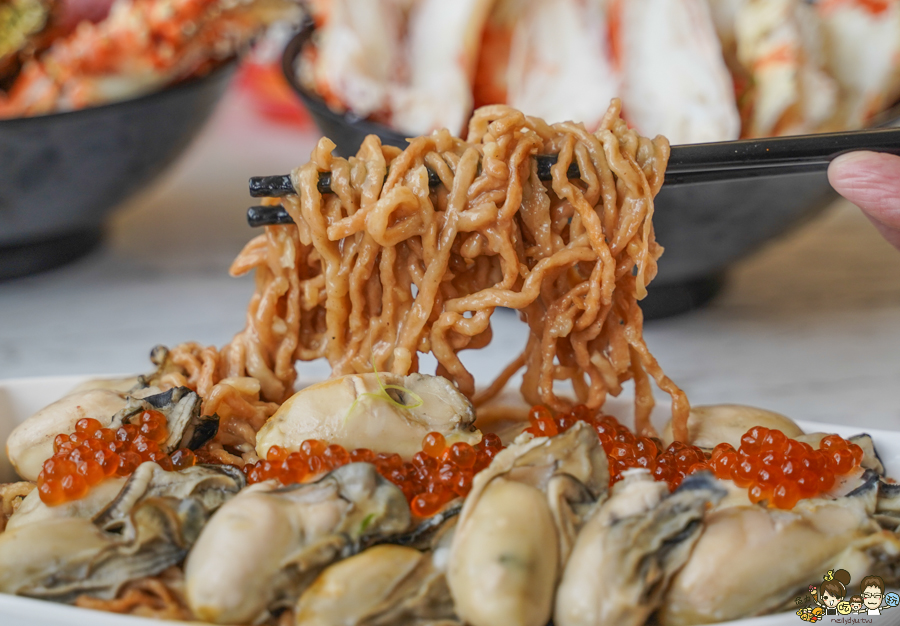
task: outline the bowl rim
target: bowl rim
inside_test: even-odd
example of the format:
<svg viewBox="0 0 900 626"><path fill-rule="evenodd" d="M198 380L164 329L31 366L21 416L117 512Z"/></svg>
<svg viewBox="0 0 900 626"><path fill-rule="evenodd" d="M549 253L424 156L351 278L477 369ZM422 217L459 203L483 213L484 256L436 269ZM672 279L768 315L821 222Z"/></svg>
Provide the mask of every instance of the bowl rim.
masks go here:
<svg viewBox="0 0 900 626"><path fill-rule="evenodd" d="M0 118L0 129L35 123L48 119L71 120L94 115L102 115L111 108L137 103L147 103L172 97L184 91L189 91L217 78L230 74L237 67L238 59L235 55L221 61L205 74L191 77L149 92L122 99L83 108L63 111L57 111L35 115L5 118Z"/></svg>
<svg viewBox="0 0 900 626"><path fill-rule="evenodd" d="M374 134L396 145L404 145L414 138L385 124L373 121L356 115L351 112L340 113L330 108L321 96L307 89L300 83L296 65L301 58L302 49L311 38L316 28L314 21L308 16L286 45L281 58L282 73L294 92L298 95L310 112L327 118L335 122L346 123L368 135Z"/></svg>
<svg viewBox="0 0 900 626"><path fill-rule="evenodd" d="M340 113L330 108L321 96L305 88L300 82L296 69L303 47L311 38L316 29L316 23L308 16L285 46L281 59L282 73L293 90L301 99L310 112L327 118L334 122L349 124L366 134L374 134L396 145L402 145L412 140L406 134L382 123L373 121L356 115L351 112ZM873 116L868 126L861 130L900 126L900 99L889 107ZM672 144L688 146L701 144ZM812 135L824 133L804 133L804 135ZM713 142L717 143L731 143L729 142Z"/></svg>

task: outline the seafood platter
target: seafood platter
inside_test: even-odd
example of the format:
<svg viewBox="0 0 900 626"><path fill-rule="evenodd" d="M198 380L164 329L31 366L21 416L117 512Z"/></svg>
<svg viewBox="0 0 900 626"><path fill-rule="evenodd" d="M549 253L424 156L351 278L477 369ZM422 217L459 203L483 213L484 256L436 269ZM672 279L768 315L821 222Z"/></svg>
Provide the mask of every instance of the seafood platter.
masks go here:
<svg viewBox="0 0 900 626"><path fill-rule="evenodd" d="M445 127L462 133L474 108L503 103L554 123L574 118L593 131L603 118L608 100L622 98L626 119L644 135L664 134L674 145L865 128L900 97L900 0L563 0L462 0L450 4L437 0L310 2L309 9L317 30L292 68L305 89L323 99L330 108L410 136Z"/></svg>
<svg viewBox="0 0 900 626"><path fill-rule="evenodd" d="M338 158L325 138L290 176L290 189L272 190L262 202L286 210L291 222L269 226L246 245L231 267L232 275L255 273L246 326L221 348L191 343L153 347L147 372L134 377L7 382L0 387L0 426L8 463L0 490L0 617L4 623L92 624L197 622L240 625L591 626L683 626L729 622L758 626L814 621L825 615L848 615L858 594L874 619L894 624L900 563L900 434L803 422L759 408L735 405L695 406L665 373L644 340L641 307L663 251L654 239L654 199L663 183L670 147L665 137L644 138L621 119L622 102L614 99L594 132L572 122L551 124L500 104L476 110L463 140L444 130L414 138L403 151L369 136L353 158ZM520 353L493 381L475 380L464 363L492 340L492 315L498 306L516 310L529 328ZM297 363L325 358L333 372L325 381L298 380ZM548 176L539 174L536 156L556 155ZM424 373L427 353L438 365Z"/></svg>

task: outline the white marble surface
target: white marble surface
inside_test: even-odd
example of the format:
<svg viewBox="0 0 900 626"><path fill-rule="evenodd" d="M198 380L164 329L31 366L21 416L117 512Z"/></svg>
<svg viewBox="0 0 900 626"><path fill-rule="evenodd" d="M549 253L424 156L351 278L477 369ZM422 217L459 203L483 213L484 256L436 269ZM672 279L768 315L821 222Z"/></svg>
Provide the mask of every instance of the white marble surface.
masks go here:
<svg viewBox="0 0 900 626"><path fill-rule="evenodd" d="M221 346L243 326L244 311L253 279L228 277L229 262L253 234L244 220L248 176L283 172L307 160L315 135L265 123L256 118L240 97L231 94L190 151L157 185L122 208L112 220L105 246L76 264L42 275L0 284L0 379L68 374L139 372L149 370L148 352L155 343L174 344L188 339ZM706 310L647 325L647 342L669 375L685 389L694 403L733 402L756 404L802 419L900 429L900 253L885 244L855 207L840 201L819 219L770 246L736 268L724 293ZM477 376L485 379L500 368L524 340L523 328L512 315L495 319L495 341L485 354L467 360ZM313 376L327 374L326 364L305 365L301 370Z"/></svg>

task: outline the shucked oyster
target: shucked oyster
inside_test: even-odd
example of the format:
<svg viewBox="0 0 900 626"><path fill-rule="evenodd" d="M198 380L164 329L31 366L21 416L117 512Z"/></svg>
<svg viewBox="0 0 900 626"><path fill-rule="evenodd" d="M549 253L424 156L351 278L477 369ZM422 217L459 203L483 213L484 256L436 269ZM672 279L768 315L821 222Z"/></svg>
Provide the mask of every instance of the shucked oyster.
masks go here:
<svg viewBox="0 0 900 626"><path fill-rule="evenodd" d="M57 434L74 432L76 422L85 417L97 419L103 427L116 428L137 418L143 410L154 409L166 415L169 438L160 447L167 454L179 447L198 448L216 434L218 427L217 416L200 416L201 400L197 393L185 387L177 387L164 392L143 396L143 393L157 391L152 388L130 395L106 388L90 388L75 392L44 408L27 419L14 430L7 441L7 456L21 477L32 481L36 481L45 460L53 456L53 441Z"/></svg>
<svg viewBox="0 0 900 626"><path fill-rule="evenodd" d="M185 568L187 600L191 609L199 619L222 624L242 624L254 621L269 609L292 605L299 594L325 566L338 559L352 555L377 539L406 531L411 520L406 498L400 489L380 476L372 464L352 463L336 469L314 483L300 484L275 489L273 483L261 483L245 490L221 509L207 525L189 556Z"/></svg>
<svg viewBox="0 0 900 626"><path fill-rule="evenodd" d="M415 534L415 543L422 547L421 551L406 545L397 545L393 542L407 539L403 537L390 537L391 544L378 545L329 566L316 579L303 593L295 607L296 625L301 626L395 626L401 624L424 626L458 624L445 575L450 548L458 519L459 507L453 506L423 523Z"/></svg>
<svg viewBox="0 0 900 626"><path fill-rule="evenodd" d="M888 585L896 581L900 572L900 539L893 533L882 531L874 519L878 496L878 477L869 471L859 487L845 496L834 499L817 498L800 501L792 510L771 509L758 506L719 506L705 517L705 529L686 564L673 579L658 616L663 626L681 626L719 622L777 610L809 585L811 573L841 568L849 571L854 580L866 575L881 575ZM778 559L772 555L791 555Z"/></svg>
<svg viewBox="0 0 900 626"><path fill-rule="evenodd" d="M139 466L112 501L92 519L83 515L89 508L61 507L61 512L43 515L37 513L38 505L26 510L24 504L11 518L7 530L0 535L0 591L68 602L84 592L107 600L114 597L120 587L130 580L156 574L181 561L190 549L211 512L244 487L242 472L226 466L198 466L175 472L166 472L154 463L145 463ZM28 517L27 521L16 522L20 513Z"/></svg>
<svg viewBox="0 0 900 626"><path fill-rule="evenodd" d="M754 426L761 426L782 431L788 438L796 438L804 433L792 419L778 413L750 406L730 404L713 405L692 407L688 420L689 443L708 451L720 443L729 443L737 450L741 444L741 437ZM671 421L665 427L662 434L663 441L667 445L673 442Z"/></svg>
<svg viewBox="0 0 900 626"><path fill-rule="evenodd" d="M6 443L7 456L19 475L26 480L36 481L44 462L53 455L53 440L58 434L74 432L76 421L88 417L96 419L106 426L114 415L126 406L125 395L111 390L89 389L70 394L38 411L16 427L10 435Z"/></svg>
<svg viewBox="0 0 900 626"><path fill-rule="evenodd" d="M671 577L684 565L703 529L702 520L708 506L724 497L725 491L709 473L689 475L674 493L670 494L665 483L657 481L645 470L630 470L613 488L610 496L587 521L579 533L558 588L553 623L559 626L640 626L658 606Z"/></svg>
<svg viewBox="0 0 900 626"><path fill-rule="evenodd" d="M489 467L477 475L462 511L452 546L447 578L459 618L474 626L493 626L497 624L516 626L544 626L550 618L555 587L583 521L597 501L605 495L608 482L607 459L595 432L586 424L580 422L564 433L552 438L538 438L512 445L498 454Z"/></svg>
<svg viewBox="0 0 900 626"><path fill-rule="evenodd" d="M482 437L474 427L475 415L471 403L450 381L441 377L418 374L402 376L385 373L340 376L308 387L288 399L258 432L256 451L264 459L270 446L278 445L289 450L296 450L304 439L317 439L340 445L347 449L366 448L381 452L394 452L409 460L420 448L423 437L430 432L440 432L450 444L460 441L475 445Z"/></svg>
<svg viewBox="0 0 900 626"><path fill-rule="evenodd" d="M186 387L176 387L160 393L140 398L129 396L125 407L111 418L109 428L117 428L125 423L130 423L145 410L156 410L162 413L166 418L169 435L165 442L160 445L160 449L167 454L179 448L197 449L216 435L218 428L218 419L217 415L205 416L200 415L202 402L198 394Z"/></svg>

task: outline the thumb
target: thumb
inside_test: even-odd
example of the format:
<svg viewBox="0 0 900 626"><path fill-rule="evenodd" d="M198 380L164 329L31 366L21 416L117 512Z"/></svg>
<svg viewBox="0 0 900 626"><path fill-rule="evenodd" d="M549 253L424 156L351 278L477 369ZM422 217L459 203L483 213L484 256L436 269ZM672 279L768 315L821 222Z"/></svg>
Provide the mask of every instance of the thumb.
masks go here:
<svg viewBox="0 0 900 626"><path fill-rule="evenodd" d="M888 154L862 151L842 155L833 160L828 169L828 179L833 188L846 199L855 204L866 214L885 238L896 247L900 249L900 157Z"/></svg>

